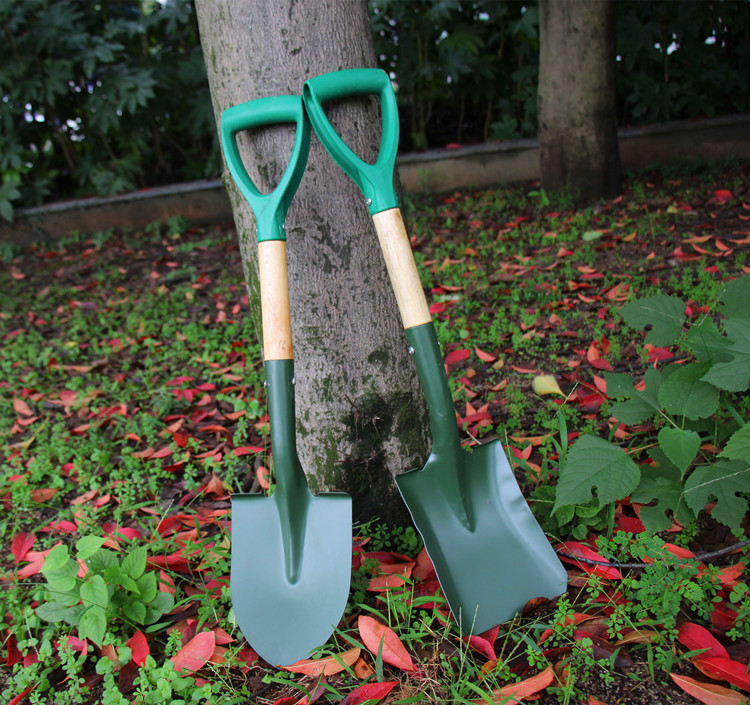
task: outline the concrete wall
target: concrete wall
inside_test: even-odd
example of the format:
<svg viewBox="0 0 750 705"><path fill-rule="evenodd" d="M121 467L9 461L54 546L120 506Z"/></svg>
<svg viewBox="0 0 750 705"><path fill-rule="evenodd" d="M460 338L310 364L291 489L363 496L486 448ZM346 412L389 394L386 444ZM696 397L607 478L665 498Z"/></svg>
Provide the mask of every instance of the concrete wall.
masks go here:
<svg viewBox="0 0 750 705"><path fill-rule="evenodd" d="M75 230L86 233L115 228L142 228L151 223L180 215L196 226L232 222L231 208L222 181L214 180L160 187L115 197L72 200L17 211L14 224L0 223L0 241L11 241L20 245L55 238ZM403 155L398 158L399 175L404 189L411 192L442 192L465 186L481 186L536 180L539 176L539 148L536 138ZM726 117L668 123L621 130L619 142L623 168L636 169L676 159L719 159L733 157L740 161L750 161L750 114Z"/></svg>

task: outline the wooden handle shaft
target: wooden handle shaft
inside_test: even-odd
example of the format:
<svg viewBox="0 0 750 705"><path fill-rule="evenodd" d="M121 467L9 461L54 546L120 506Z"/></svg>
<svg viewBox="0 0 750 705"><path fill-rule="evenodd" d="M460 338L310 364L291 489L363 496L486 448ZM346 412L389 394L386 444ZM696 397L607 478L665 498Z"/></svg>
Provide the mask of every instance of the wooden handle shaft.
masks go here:
<svg viewBox="0 0 750 705"><path fill-rule="evenodd" d="M401 213L399 208L393 208L374 214L373 219L391 283L396 297L404 328L407 329L430 322L431 317Z"/></svg>
<svg viewBox="0 0 750 705"><path fill-rule="evenodd" d="M279 240L271 240L258 243L259 269L263 338L264 360L293 359L289 296L286 251L286 242Z"/></svg>

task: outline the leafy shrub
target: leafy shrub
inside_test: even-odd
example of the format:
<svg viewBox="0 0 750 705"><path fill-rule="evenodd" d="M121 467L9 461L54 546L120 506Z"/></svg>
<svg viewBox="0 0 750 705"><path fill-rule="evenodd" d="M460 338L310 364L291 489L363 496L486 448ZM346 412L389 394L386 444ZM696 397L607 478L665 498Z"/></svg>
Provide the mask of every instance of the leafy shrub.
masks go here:
<svg viewBox="0 0 750 705"><path fill-rule="evenodd" d="M48 584L44 600L37 609L37 615L46 621L56 623L65 622L77 628L79 637L90 640L101 647L106 633L115 621L145 625L154 623L174 606L174 599L170 593L159 590L157 575L152 571L147 572L147 551L145 546L139 546L120 558L116 552L103 547L104 537L86 536L77 541L75 555L71 555L67 546L62 543L53 549L45 559L42 572Z"/></svg>
<svg viewBox="0 0 750 705"><path fill-rule="evenodd" d="M5 41L0 45L0 89L3 99L0 139L0 214L10 221L13 204L36 205L47 199L90 194L109 195L157 184L217 175L219 167L214 121L192 3L188 0L153 1L27 0L0 3L0 16Z"/></svg>
<svg viewBox="0 0 750 705"><path fill-rule="evenodd" d="M720 297L718 322L706 314L685 328L687 303L675 296L655 295L632 301L619 311L627 323L634 328L652 327L644 342L653 346L677 346L687 357L673 356L660 367L651 366L638 386L627 373L605 373L608 397L620 399L610 411L617 421L628 426L653 421L654 442L641 449L625 450L613 442L590 435L582 435L571 448L560 471L553 514L575 514L578 507L605 506L628 496L636 503L644 503L639 515L649 533L669 529L673 518L685 525L693 521L709 502L715 502L711 517L737 531L749 507L743 494L750 492L750 421L740 413L750 380L750 309L746 308L750 290L750 276L727 282Z"/></svg>

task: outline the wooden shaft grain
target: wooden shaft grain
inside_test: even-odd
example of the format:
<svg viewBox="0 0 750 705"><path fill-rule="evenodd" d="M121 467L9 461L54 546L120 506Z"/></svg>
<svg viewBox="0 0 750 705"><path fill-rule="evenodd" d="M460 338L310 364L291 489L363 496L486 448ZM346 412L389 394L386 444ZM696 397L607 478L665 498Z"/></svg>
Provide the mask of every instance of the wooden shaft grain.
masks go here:
<svg viewBox="0 0 750 705"><path fill-rule="evenodd" d="M373 217L380 245L405 329L431 322L431 317L401 213L399 207L376 213Z"/></svg>
<svg viewBox="0 0 750 705"><path fill-rule="evenodd" d="M261 302L264 360L293 359L287 266L286 251L286 242L278 240L270 240L258 243L259 275L261 295Z"/></svg>

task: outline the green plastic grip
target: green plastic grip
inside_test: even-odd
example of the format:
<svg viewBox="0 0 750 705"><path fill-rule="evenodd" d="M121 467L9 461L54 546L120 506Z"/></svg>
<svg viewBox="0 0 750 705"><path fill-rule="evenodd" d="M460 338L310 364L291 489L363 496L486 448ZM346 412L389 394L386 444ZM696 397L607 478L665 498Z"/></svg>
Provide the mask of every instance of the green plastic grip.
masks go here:
<svg viewBox="0 0 750 705"><path fill-rule="evenodd" d="M303 93L304 104L315 131L323 145L337 164L352 178L366 197L371 215L399 206L394 186L394 171L398 146L399 126L396 98L388 75L380 69L350 69L325 74L309 80L304 84ZM382 121L382 137L378 156L375 164L369 164L355 155L338 134L329 121L323 109L323 103L333 100L374 94L379 95Z"/></svg>
<svg viewBox="0 0 750 705"><path fill-rule="evenodd" d="M290 204L304 173L310 144L310 124L306 116L301 96L280 96L258 99L234 106L224 111L221 117L221 142L229 170L236 184L250 205L256 218L258 242L270 240L286 240L284 221ZM244 165L237 146L237 134L242 131L284 123L296 123L296 134L291 156L283 175L275 189L269 194L262 194L250 177Z"/></svg>

